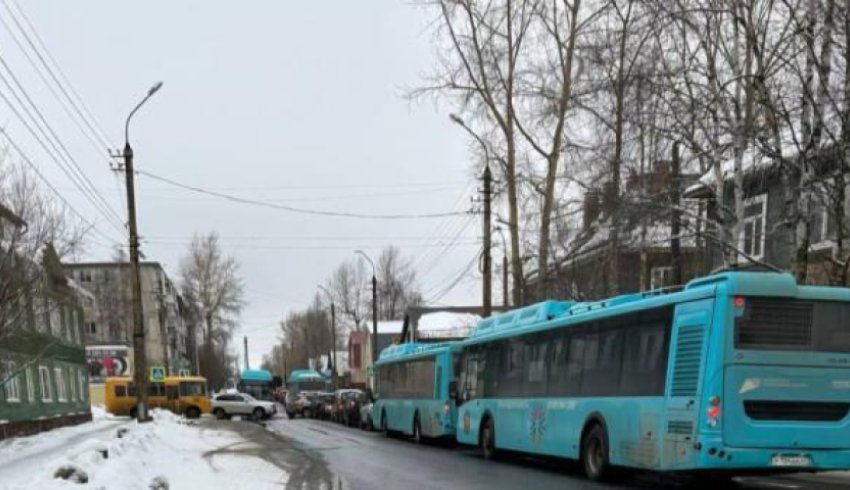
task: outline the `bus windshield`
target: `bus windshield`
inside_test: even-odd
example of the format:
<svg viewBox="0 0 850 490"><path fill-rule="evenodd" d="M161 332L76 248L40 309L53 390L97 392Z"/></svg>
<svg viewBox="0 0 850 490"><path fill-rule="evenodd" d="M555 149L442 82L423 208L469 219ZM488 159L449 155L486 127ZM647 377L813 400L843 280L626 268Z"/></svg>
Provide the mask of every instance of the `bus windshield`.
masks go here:
<svg viewBox="0 0 850 490"><path fill-rule="evenodd" d="M735 345L736 349L835 352L850 353L850 303L844 302L779 298L750 297L742 298L735 299L738 312L735 323ZM743 305L743 313L739 312Z"/></svg>

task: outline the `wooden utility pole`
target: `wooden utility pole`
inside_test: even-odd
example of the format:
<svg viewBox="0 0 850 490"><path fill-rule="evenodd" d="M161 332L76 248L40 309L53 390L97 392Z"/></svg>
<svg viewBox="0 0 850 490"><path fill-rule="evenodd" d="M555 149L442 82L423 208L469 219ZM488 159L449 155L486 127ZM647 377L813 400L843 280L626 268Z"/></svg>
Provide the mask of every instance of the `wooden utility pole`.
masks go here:
<svg viewBox="0 0 850 490"><path fill-rule="evenodd" d="M681 285L683 281L682 262L680 244L681 223L680 196L680 176L681 172L680 167L679 143L675 142L672 149L671 180L671 189L670 193L671 199L671 241L672 283L675 285Z"/></svg>
<svg viewBox="0 0 850 490"><path fill-rule="evenodd" d="M490 317L492 310L492 273L491 248L492 237L491 214L491 186L492 176L489 165L485 166L483 177L483 259L483 298L482 313L484 317Z"/></svg>

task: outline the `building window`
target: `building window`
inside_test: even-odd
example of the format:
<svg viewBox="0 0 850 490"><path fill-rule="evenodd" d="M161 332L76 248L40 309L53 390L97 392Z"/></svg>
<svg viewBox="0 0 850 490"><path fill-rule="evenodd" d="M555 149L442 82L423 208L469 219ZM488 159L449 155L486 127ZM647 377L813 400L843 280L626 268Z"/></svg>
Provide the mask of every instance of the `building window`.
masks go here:
<svg viewBox="0 0 850 490"><path fill-rule="evenodd" d="M56 383L57 393L57 401L62 402L67 401L67 395L65 377L65 373L63 368L58 367L54 369L54 374Z"/></svg>
<svg viewBox="0 0 850 490"><path fill-rule="evenodd" d="M651 279L650 289L654 290L666 287L671 286L673 268L669 266L662 267L653 267L651 270L651 274L650 281Z"/></svg>
<svg viewBox="0 0 850 490"><path fill-rule="evenodd" d="M743 236L743 242L741 248L745 254L754 259L761 259L764 255L765 223L767 204L767 194L762 194L745 200L744 205Z"/></svg>
<svg viewBox="0 0 850 490"><path fill-rule="evenodd" d="M50 372L48 367L44 366L39 366L39 372L41 389L42 399L43 402L51 402L53 398L52 394L51 385Z"/></svg>
<svg viewBox="0 0 850 490"><path fill-rule="evenodd" d="M92 275L91 270L83 269L79 271L79 279L81 283L91 283L92 281Z"/></svg>
<svg viewBox="0 0 850 490"><path fill-rule="evenodd" d="M11 361L6 361L3 365L2 376L0 378L5 380L4 386L5 396L5 400L8 402L20 402L20 376L17 372L17 366L15 362Z"/></svg>
<svg viewBox="0 0 850 490"><path fill-rule="evenodd" d="M35 374L32 368L27 368L26 372L26 376L28 396L28 401L31 403L35 403L37 396L35 389Z"/></svg>
<svg viewBox="0 0 850 490"><path fill-rule="evenodd" d="M97 332L97 327L95 322L89 322L87 325L87 329L89 334L96 334Z"/></svg>

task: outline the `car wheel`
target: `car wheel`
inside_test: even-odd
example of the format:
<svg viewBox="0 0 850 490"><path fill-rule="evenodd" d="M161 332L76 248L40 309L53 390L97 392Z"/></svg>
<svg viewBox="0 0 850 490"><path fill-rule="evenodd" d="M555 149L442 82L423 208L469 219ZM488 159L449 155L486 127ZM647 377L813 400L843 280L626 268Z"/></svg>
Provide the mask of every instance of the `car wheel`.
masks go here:
<svg viewBox="0 0 850 490"><path fill-rule="evenodd" d="M584 471L588 479L592 481L599 481L604 479L610 471L608 443L607 435L604 428L600 424L595 424L586 434L582 440L581 453L581 460Z"/></svg>
<svg viewBox="0 0 850 490"><path fill-rule="evenodd" d="M293 412L291 412L287 411L286 413L288 417L290 420L294 418L296 414Z"/></svg>
<svg viewBox="0 0 850 490"><path fill-rule="evenodd" d="M258 421L263 419L264 418L266 414L265 410L259 407L258 407L253 410L252 415L253 415L253 419Z"/></svg>
<svg viewBox="0 0 850 490"><path fill-rule="evenodd" d="M482 426L480 435L479 450L483 458L487 460L491 460L495 458L496 454L495 435L495 430L493 422L491 418L487 418Z"/></svg>
<svg viewBox="0 0 850 490"><path fill-rule="evenodd" d="M421 426L418 412L414 417L413 428L413 434L412 439L415 444L421 444L422 441Z"/></svg>
<svg viewBox="0 0 850 490"><path fill-rule="evenodd" d="M225 411L221 408L216 408L213 412L214 415L216 419L222 420L226 418L227 418Z"/></svg>

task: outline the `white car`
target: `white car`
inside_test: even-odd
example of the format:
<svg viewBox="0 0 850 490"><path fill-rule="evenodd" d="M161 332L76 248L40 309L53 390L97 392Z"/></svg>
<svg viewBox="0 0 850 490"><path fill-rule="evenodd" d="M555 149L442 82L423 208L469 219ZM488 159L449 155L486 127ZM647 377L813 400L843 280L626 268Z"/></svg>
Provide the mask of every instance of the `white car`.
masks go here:
<svg viewBox="0 0 850 490"><path fill-rule="evenodd" d="M250 395L243 393L225 393L216 395L212 401L212 413L219 419L229 418L235 415L250 416L257 420L271 418L277 411L275 402L257 400Z"/></svg>

